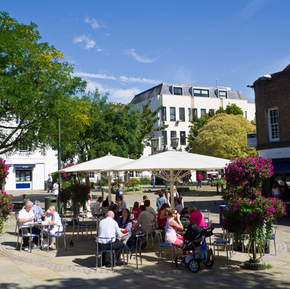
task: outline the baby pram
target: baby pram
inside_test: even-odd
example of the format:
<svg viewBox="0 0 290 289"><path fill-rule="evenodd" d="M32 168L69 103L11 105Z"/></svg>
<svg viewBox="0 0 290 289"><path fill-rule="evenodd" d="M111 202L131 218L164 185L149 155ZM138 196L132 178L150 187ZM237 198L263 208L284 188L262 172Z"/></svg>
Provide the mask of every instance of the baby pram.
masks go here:
<svg viewBox="0 0 290 289"><path fill-rule="evenodd" d="M209 228L205 229L198 227L195 223L190 223L188 228L184 236L183 235L184 243L182 249L187 252L187 254L179 257L175 257L175 263L177 267L179 261L183 261L188 266L191 271L195 273L199 271L200 267L200 263L203 262L206 267L212 267L214 264L214 258L212 249L207 246L206 241L206 237L209 237L213 235L213 228Z"/></svg>

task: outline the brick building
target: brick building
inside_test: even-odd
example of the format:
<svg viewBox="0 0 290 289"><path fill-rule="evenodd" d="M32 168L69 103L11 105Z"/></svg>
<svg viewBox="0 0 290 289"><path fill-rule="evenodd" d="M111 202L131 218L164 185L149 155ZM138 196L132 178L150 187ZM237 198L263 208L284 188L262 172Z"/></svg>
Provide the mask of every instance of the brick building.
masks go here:
<svg viewBox="0 0 290 289"><path fill-rule="evenodd" d="M271 187L274 179L278 181L281 187L282 195L283 199L289 201L290 199L290 64L283 71L269 75L262 76L254 82L253 87L255 91L256 117L257 135L257 152L259 156L269 159L271 159L274 167L275 176L266 186L266 194L270 196Z"/></svg>

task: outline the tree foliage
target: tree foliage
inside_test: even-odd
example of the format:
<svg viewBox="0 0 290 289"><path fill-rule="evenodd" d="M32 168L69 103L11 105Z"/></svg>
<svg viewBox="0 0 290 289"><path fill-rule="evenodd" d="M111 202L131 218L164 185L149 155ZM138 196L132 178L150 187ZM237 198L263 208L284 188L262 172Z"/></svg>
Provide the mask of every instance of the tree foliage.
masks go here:
<svg viewBox="0 0 290 289"><path fill-rule="evenodd" d="M84 90L86 83L77 77L72 77L73 67L62 60L63 54L47 43L40 42L41 38L36 24L32 23L28 25L20 24L4 12L0 12L0 125L0 153L12 152L16 149L21 149L22 145L28 151L33 151L37 148L45 148L48 144L56 148L57 142L57 119L61 119L65 124L69 122L68 130L64 129L65 139L69 140L76 130L81 130L88 121L86 114L86 106L82 105L77 99L71 97Z"/></svg>
<svg viewBox="0 0 290 289"><path fill-rule="evenodd" d="M256 157L256 152L255 148L247 148L247 133L254 133L257 128L241 115L232 115L221 113L208 120L208 121L200 131L197 137L195 138L193 148L190 152L223 158L231 159L234 158L243 158L249 156Z"/></svg>
<svg viewBox="0 0 290 289"><path fill-rule="evenodd" d="M67 148L63 156L63 161L71 160L71 157L77 155L81 162L104 156L110 153L116 156L135 158L139 158L142 154L145 146L143 142L147 134L153 131L153 125L158 119L157 114L160 108L153 112L149 107L150 103L143 105L142 110L134 109L132 104L125 105L112 103L108 103L108 95L102 96L96 91L83 96L82 100L90 103L90 108L88 113L89 117L89 124L84 131L80 132L78 138L74 141L69 149Z"/></svg>

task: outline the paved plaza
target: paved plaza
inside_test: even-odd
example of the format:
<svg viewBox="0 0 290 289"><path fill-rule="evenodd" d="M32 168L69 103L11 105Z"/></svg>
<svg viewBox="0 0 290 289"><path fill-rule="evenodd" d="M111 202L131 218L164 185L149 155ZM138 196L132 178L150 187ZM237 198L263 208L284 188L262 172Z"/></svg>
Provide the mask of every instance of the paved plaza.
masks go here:
<svg viewBox="0 0 290 289"><path fill-rule="evenodd" d="M170 262L170 252L157 264L157 247L153 248L149 245L142 253L142 264L136 269L135 257L130 260L128 265L115 267L113 271L109 268L104 267L96 269L95 253L96 249L94 237L95 231L88 231L88 238L84 235L77 243L76 236L73 240L73 246L68 245L72 238L70 230L68 230L67 239L68 246L66 252L61 245L59 253L56 257L56 251L44 251L37 249L30 252L16 250L15 220L13 216L5 226L1 241L0 256L0 288L125 288L147 288L151 286L157 288L211 288L290 288L289 272L290 268L290 257L289 253L290 243L289 239L290 233L290 218L286 217L278 220L277 241L277 253L275 253L272 242L270 254L265 255L263 259L269 265L269 269L261 271L252 271L246 270L241 266L248 258L244 253L236 252L227 260L224 250L215 259L215 265L211 268L207 268L201 263L201 270L197 273L192 273L183 263L177 267ZM192 188L193 190L181 193L186 205L194 204L199 210L210 209L210 219L212 220L215 234L221 234L221 227L219 223L219 209L223 202L220 195L216 193L215 188L204 185L202 189ZM15 196L14 201L21 201L25 193L31 200L39 200L44 208L45 197L52 195L44 191L7 191ZM131 207L135 201L141 201L143 194L147 194L154 208L157 196L157 191L152 191L148 186L142 193L124 195L127 207ZM94 190L92 194L94 200L101 195L101 190Z"/></svg>

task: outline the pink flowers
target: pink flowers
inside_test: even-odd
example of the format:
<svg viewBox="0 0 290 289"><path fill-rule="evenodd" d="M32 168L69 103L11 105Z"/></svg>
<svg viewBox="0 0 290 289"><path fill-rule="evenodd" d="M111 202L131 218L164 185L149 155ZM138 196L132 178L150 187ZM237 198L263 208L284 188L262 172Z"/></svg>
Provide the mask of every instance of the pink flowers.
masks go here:
<svg viewBox="0 0 290 289"><path fill-rule="evenodd" d="M227 187L223 194L223 199L228 202L228 207L224 212L224 218L223 227L236 234L241 233L254 232L257 228L261 228L267 223L271 224L276 219L286 214L286 207L283 201L271 198L266 198L261 195L261 189L262 179L273 176L273 167L270 160L266 160L260 157L261 158L248 158L233 160L227 167L225 171L225 178L227 182Z"/></svg>

